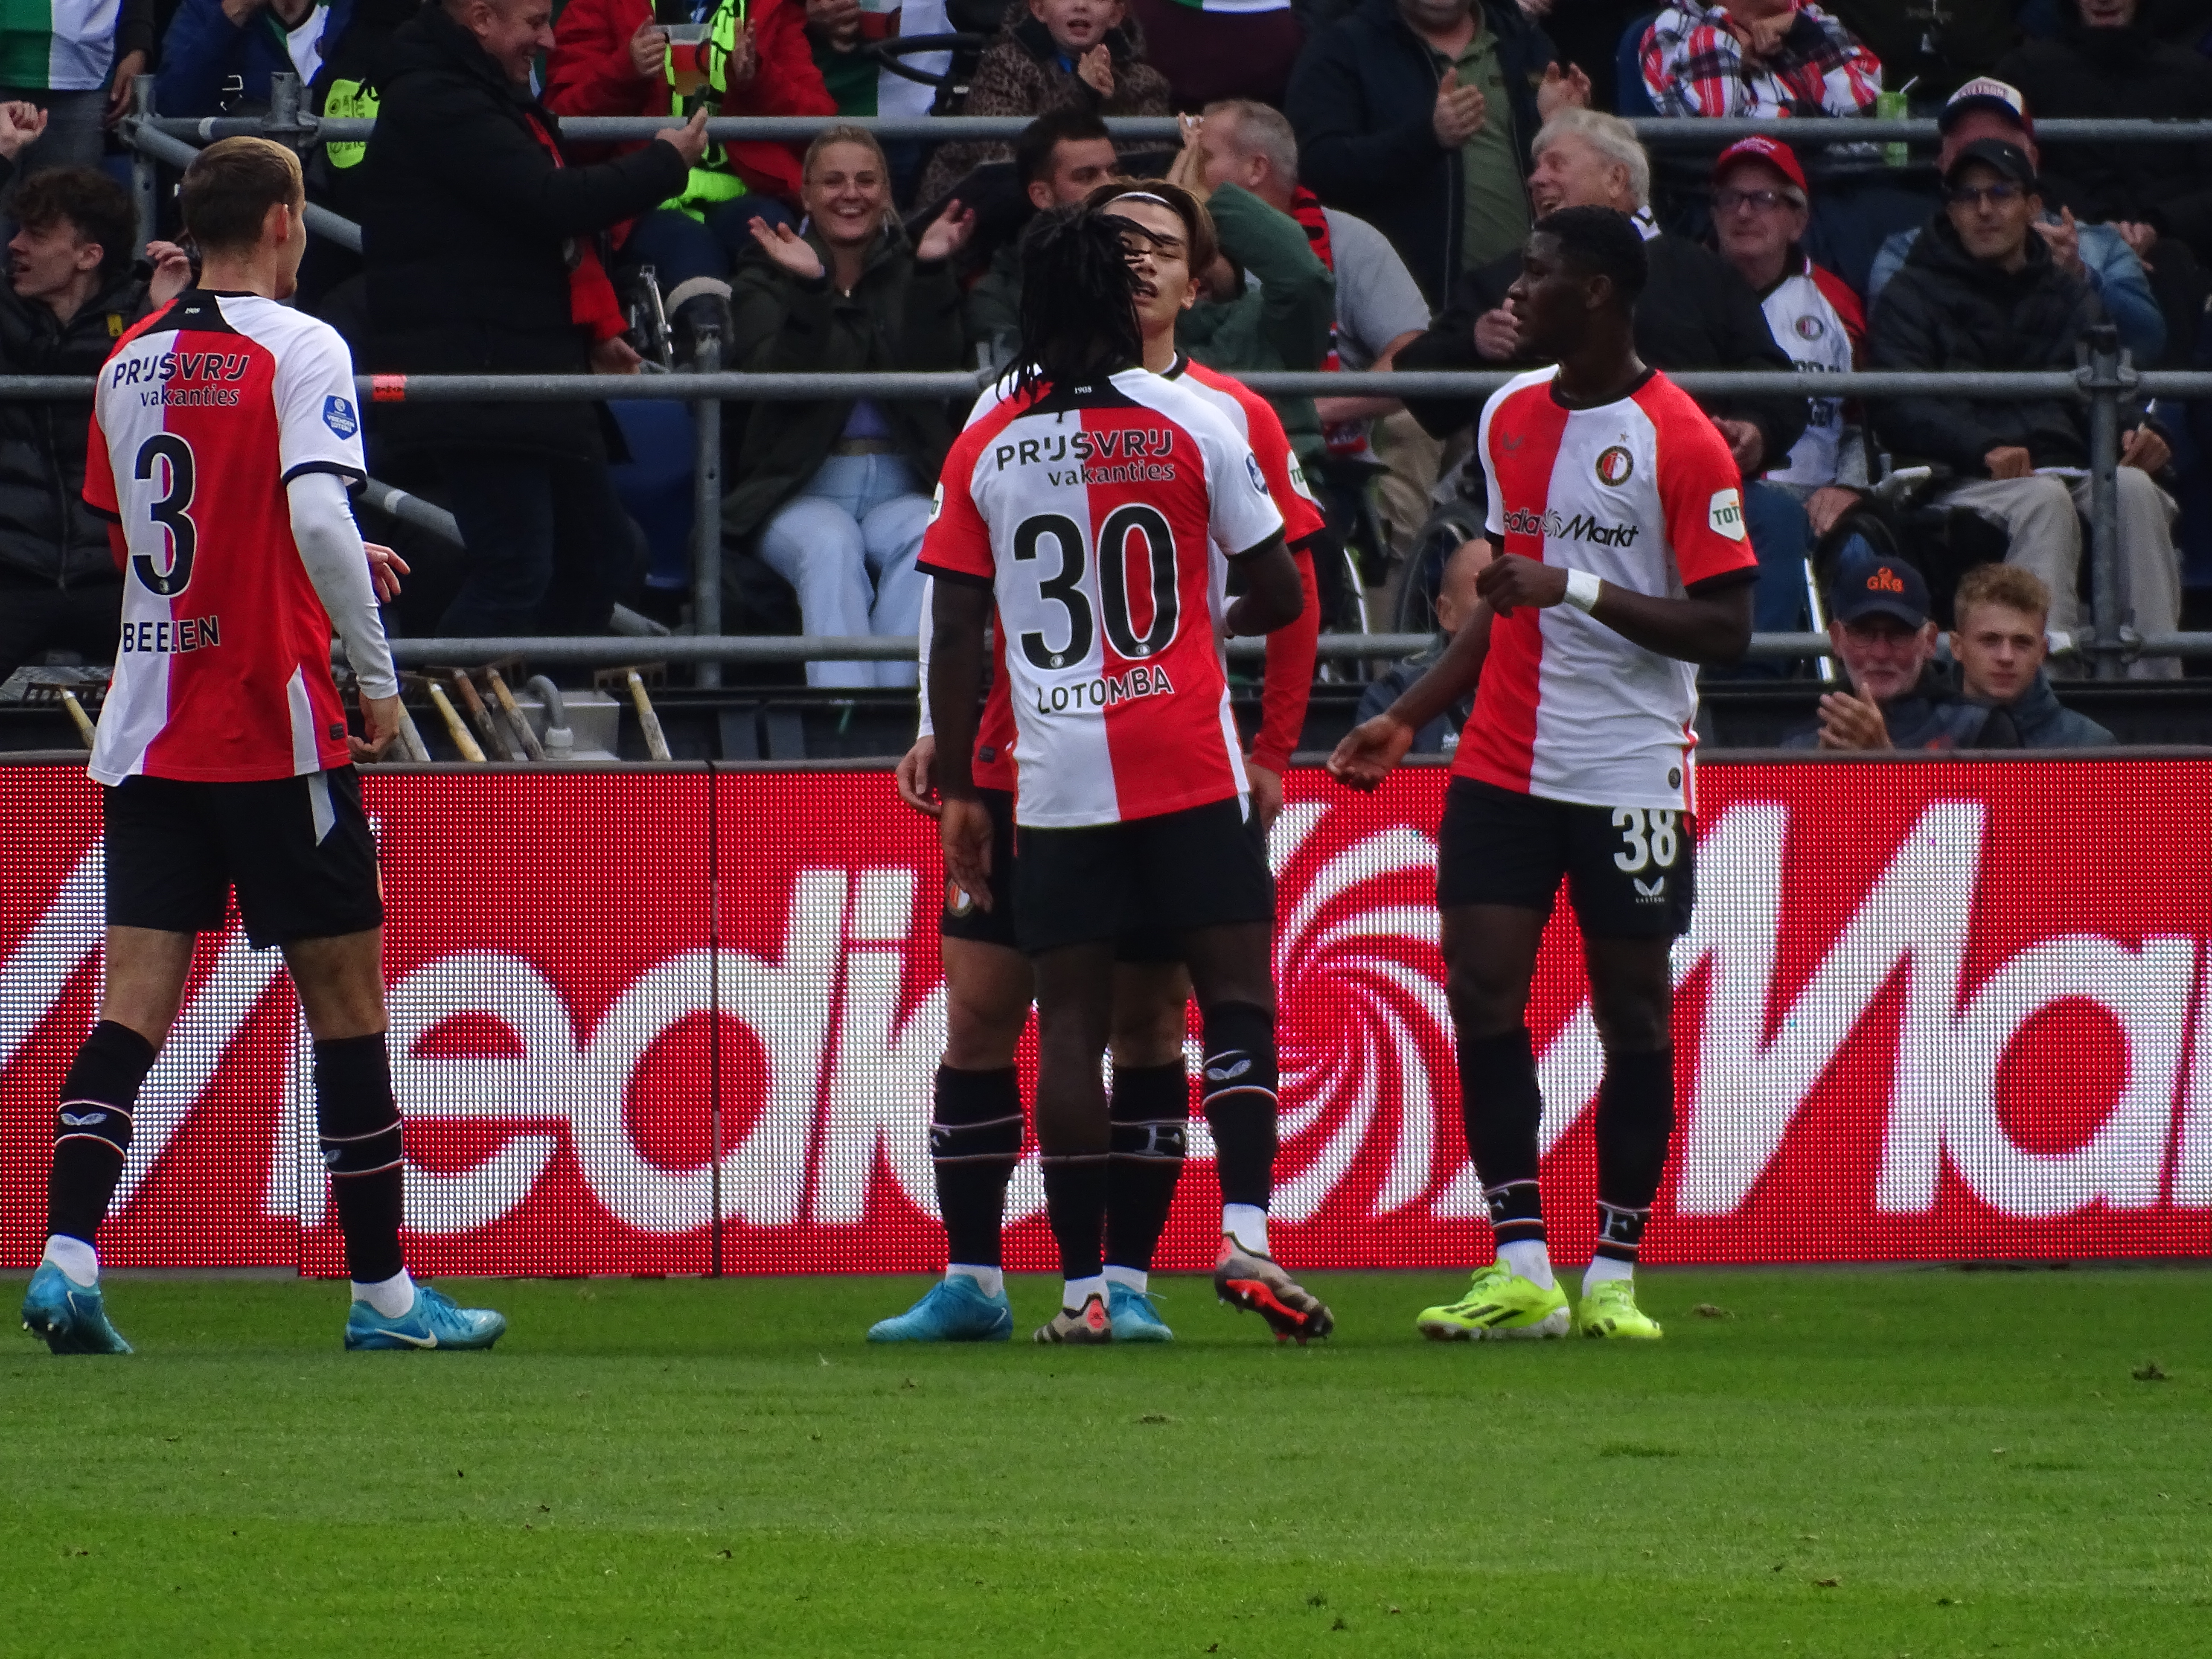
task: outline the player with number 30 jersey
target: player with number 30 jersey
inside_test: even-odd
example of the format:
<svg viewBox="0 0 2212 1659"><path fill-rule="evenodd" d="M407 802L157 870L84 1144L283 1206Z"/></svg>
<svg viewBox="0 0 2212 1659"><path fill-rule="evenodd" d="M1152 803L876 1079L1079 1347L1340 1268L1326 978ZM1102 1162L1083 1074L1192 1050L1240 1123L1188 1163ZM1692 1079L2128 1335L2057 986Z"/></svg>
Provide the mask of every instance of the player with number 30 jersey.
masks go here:
<svg viewBox="0 0 2212 1659"><path fill-rule="evenodd" d="M946 461L920 567L939 579L990 584L1006 640L1005 658L1017 726L1018 824L1070 829L1147 817L1233 798L1246 788L1239 743L1212 627L1210 544L1241 554L1279 534L1284 526L1256 461L1219 414L1192 392L1135 368L1036 400L1012 398L961 434Z"/></svg>

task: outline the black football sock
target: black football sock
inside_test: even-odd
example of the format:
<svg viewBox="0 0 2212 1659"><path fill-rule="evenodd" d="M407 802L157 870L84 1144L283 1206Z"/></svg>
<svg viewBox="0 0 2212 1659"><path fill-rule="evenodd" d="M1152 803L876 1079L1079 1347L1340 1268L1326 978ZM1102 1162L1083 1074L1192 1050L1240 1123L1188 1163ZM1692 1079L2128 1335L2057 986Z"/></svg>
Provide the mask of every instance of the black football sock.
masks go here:
<svg viewBox="0 0 2212 1659"><path fill-rule="evenodd" d="M1597 1139L1599 1232L1595 1258L1633 1268L1646 1223L1662 1181L1674 1116L1674 1054L1671 1048L1640 1054L1607 1054L1595 1125Z"/></svg>
<svg viewBox="0 0 2212 1659"><path fill-rule="evenodd" d="M156 1049L141 1034L118 1023L104 1020L95 1024L82 1044L64 1081L59 1096L49 1190L49 1233L93 1243L121 1173L131 1139L132 1116L140 1089L156 1057Z"/></svg>
<svg viewBox="0 0 2212 1659"><path fill-rule="evenodd" d="M1058 1247L1063 1277L1070 1285L1102 1279L1103 1273L1103 1235L1107 1204L1109 1157L1101 1153L1044 1155L1041 1160L1049 1223Z"/></svg>
<svg viewBox="0 0 2212 1659"><path fill-rule="evenodd" d="M1224 1206L1251 1206L1265 1212L1272 1196L1273 1163L1277 1150L1278 1067L1273 1012L1250 1003L1223 1003L1201 1011L1205 1055L1201 1086L1201 1105L1215 1144L1217 1170Z"/></svg>
<svg viewBox="0 0 2212 1659"><path fill-rule="evenodd" d="M1188 1073L1181 1059L1162 1066L1115 1067L1109 1103L1112 1152L1109 1175L1105 1266L1147 1273L1168 1218L1185 1157L1189 1095Z"/></svg>
<svg viewBox="0 0 2212 1659"><path fill-rule="evenodd" d="M1012 1066L984 1071L962 1071L941 1065L936 1074L930 1141L936 1195L947 1240L949 1264L1000 1267L1006 1191L1022 1149L1023 1112L1016 1070Z"/></svg>
<svg viewBox="0 0 2212 1659"><path fill-rule="evenodd" d="M357 1285L374 1285L393 1279L405 1269L399 1237L404 1211L404 1164L401 1122L392 1086L386 1037L379 1034L314 1042L314 1071L319 1146L343 1234L349 1278Z"/></svg>
<svg viewBox="0 0 2212 1659"><path fill-rule="evenodd" d="M1531 1036L1524 1025L1488 1037L1459 1042L1457 1050L1464 1127L1470 1157L1482 1187L1499 1254L1518 1273L1543 1285L1551 1283L1539 1183L1539 1137L1542 1109Z"/></svg>

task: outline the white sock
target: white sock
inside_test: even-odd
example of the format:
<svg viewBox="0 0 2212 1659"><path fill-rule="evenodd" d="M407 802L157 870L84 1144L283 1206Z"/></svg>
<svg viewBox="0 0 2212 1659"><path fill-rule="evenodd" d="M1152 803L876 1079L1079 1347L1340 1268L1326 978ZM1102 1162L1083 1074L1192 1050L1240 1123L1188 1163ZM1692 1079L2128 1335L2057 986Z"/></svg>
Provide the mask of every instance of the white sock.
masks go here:
<svg viewBox="0 0 2212 1659"><path fill-rule="evenodd" d="M1265 1256L1269 1255L1267 1212L1256 1206L1225 1204L1223 1207L1222 1230L1224 1235L1233 1238L1240 1248L1251 1254Z"/></svg>
<svg viewBox="0 0 2212 1659"><path fill-rule="evenodd" d="M58 1267L68 1279L80 1288L89 1288L97 1284L99 1274L99 1261L93 1244L70 1236L52 1235L47 1238L42 1260Z"/></svg>
<svg viewBox="0 0 2212 1659"><path fill-rule="evenodd" d="M398 1319L408 1313L415 1302L416 1286L408 1272L404 1269L389 1279L372 1284L353 1281L351 1287L353 1300L368 1302L381 1316Z"/></svg>
<svg viewBox="0 0 2212 1659"><path fill-rule="evenodd" d="M1107 1279L1101 1275L1065 1280L1063 1296L1063 1309L1067 1311L1079 1311L1091 1297L1105 1297Z"/></svg>
<svg viewBox="0 0 2212 1659"><path fill-rule="evenodd" d="M1632 1280L1634 1274L1634 1263L1600 1255L1594 1256L1586 1269L1582 1282L1582 1293L1586 1298L1597 1285L1612 1279Z"/></svg>
<svg viewBox="0 0 2212 1659"><path fill-rule="evenodd" d="M1504 1263L1516 1274L1547 1290L1553 1287L1554 1279L1546 1241L1538 1239L1502 1243L1498 1248L1498 1259Z"/></svg>
<svg viewBox="0 0 2212 1659"><path fill-rule="evenodd" d="M1109 1265L1103 1270L1103 1279L1109 1285L1119 1285L1140 1293L1148 1292L1148 1272L1127 1267Z"/></svg>
<svg viewBox="0 0 2212 1659"><path fill-rule="evenodd" d="M1001 1267L979 1265L953 1263L948 1265L945 1276L948 1279L956 1276L969 1278L986 1297L997 1297L1004 1293L1004 1275Z"/></svg>

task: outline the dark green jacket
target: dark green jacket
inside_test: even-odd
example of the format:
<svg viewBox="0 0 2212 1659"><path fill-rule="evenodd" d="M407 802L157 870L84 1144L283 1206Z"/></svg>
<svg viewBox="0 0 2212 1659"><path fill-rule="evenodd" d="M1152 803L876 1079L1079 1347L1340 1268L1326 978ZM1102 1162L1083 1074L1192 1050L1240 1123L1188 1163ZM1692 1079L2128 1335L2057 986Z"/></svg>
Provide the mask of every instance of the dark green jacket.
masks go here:
<svg viewBox="0 0 2212 1659"><path fill-rule="evenodd" d="M1224 254L1258 285L1247 284L1239 298L1224 302L1200 301L1177 325L1177 344L1196 361L1231 375L1252 370L1320 371L1329 351L1334 313L1334 278L1313 252L1303 225L1240 187L1225 185L1215 191L1209 204ZM1311 398L1271 398L1300 461L1316 464L1326 450Z"/></svg>
<svg viewBox="0 0 2212 1659"><path fill-rule="evenodd" d="M837 292L828 276L802 283L761 255L749 256L733 276L731 368L757 373L949 371L963 366L959 291L948 262L919 263L903 231L886 229L850 295ZM811 402L758 402L743 414L742 434L732 475L737 481L724 500L724 532L729 538L749 538L812 477L837 444L852 410L852 399ZM932 489L955 429L946 406L938 402L886 399L883 404L898 447L926 490ZM810 231L809 240L828 269L828 248Z"/></svg>
<svg viewBox="0 0 2212 1659"><path fill-rule="evenodd" d="M1011 344L1018 339L1021 283L1018 237L1008 239L995 252L984 275L969 289L963 304L964 323L969 340L981 362L1000 338Z"/></svg>

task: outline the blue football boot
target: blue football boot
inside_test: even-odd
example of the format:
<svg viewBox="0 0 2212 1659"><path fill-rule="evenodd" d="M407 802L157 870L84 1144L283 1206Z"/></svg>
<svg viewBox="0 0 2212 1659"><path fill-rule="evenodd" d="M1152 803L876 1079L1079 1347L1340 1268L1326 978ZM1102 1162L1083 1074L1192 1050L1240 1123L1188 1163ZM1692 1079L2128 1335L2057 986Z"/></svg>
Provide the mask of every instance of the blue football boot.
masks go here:
<svg viewBox="0 0 2212 1659"><path fill-rule="evenodd" d="M366 1301L355 1300L349 1308L343 1345L348 1351L416 1349L472 1350L489 1349L507 1329L506 1319L498 1311L459 1308L449 1297L428 1286L417 1284L414 1303L406 1314L396 1319L385 1317Z"/></svg>
<svg viewBox="0 0 2212 1659"><path fill-rule="evenodd" d="M906 1313L875 1323L866 1334L870 1342L1005 1341L1011 1338L1013 1324L1009 1300L1003 1290L994 1296L985 1294L973 1278L960 1273L942 1279Z"/></svg>
<svg viewBox="0 0 2212 1659"><path fill-rule="evenodd" d="M1174 1340L1173 1331L1160 1318L1150 1294L1110 1280L1108 1285L1108 1310L1115 1342L1169 1342Z"/></svg>
<svg viewBox="0 0 2212 1659"><path fill-rule="evenodd" d="M46 1340L53 1354L129 1354L134 1351L107 1321L100 1287L79 1287L54 1263L42 1261L30 1281L21 1310L23 1327Z"/></svg>

